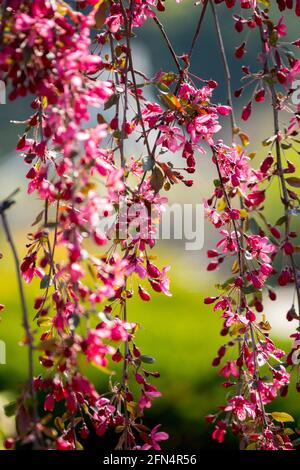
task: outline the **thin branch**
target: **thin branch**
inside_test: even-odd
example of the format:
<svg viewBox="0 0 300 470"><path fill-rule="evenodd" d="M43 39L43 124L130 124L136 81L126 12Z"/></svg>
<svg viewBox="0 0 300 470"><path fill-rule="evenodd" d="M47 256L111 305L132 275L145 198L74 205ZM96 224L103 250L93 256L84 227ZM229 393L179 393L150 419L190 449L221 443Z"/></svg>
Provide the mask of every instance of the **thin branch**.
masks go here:
<svg viewBox="0 0 300 470"><path fill-rule="evenodd" d="M205 2L202 9L198 23L194 34L190 48L188 54L188 60L189 62L191 58L199 36L202 25L206 11L208 3L208 0L205 0Z"/></svg>
<svg viewBox="0 0 300 470"><path fill-rule="evenodd" d="M226 189L221 172L218 160L216 149L212 146L211 145L211 149L213 153L219 178L222 190L228 209L230 210L232 209L230 199L227 193ZM240 275L243 276L243 251L239 238L239 230L235 220L233 219L232 218L232 222L236 238L238 249L238 255L239 267Z"/></svg>
<svg viewBox="0 0 300 470"><path fill-rule="evenodd" d="M278 108L279 104L276 91L272 80L268 81L268 86L271 94L273 115L274 133L276 137L275 144L277 171L282 191L282 200L284 205L285 217L285 235L288 239L290 228L290 221L291 217L290 210L290 200L284 176L282 161L280 142L280 137L279 114ZM300 324L300 282L298 278L298 268L293 252L289 256L291 263L293 273L298 304L299 326ZM262 47L262 52L264 59L264 73L270 76L270 71L266 47L266 41L262 24L259 28ZM259 7L255 10L260 14Z"/></svg>
<svg viewBox="0 0 300 470"><path fill-rule="evenodd" d="M11 249L14 261L21 304L22 310L22 322L25 333L28 346L28 381L29 391L32 401L34 430L37 441L35 444L37 445L40 439L38 429L37 431L38 415L36 397L34 386L34 379L33 356L34 349L33 338L31 331L27 306L24 290L23 283L20 272L20 263L16 247L10 228L6 214L6 211L16 202L9 197L0 203L0 213L7 241ZM17 190L11 195L14 195L19 191Z"/></svg>
<svg viewBox="0 0 300 470"><path fill-rule="evenodd" d="M227 92L227 102L231 109L231 115L230 113L232 131L232 135L233 141L235 136L235 130L237 127L234 110L233 105L232 93L231 88L231 75L228 63L224 45L222 34L220 26L217 12L214 4L212 0L209 0L211 7L215 24L221 55L223 63L226 80Z"/></svg>
<svg viewBox="0 0 300 470"><path fill-rule="evenodd" d="M254 371L254 376L253 376L256 383L258 386L259 375L259 370L257 360L257 347L254 334L253 327L252 323L250 323L250 330L252 346L253 355ZM264 427L267 428L267 419L265 410L261 394L259 387L257 387L258 397L259 395L260 404L263 420Z"/></svg>
<svg viewBox="0 0 300 470"><path fill-rule="evenodd" d="M198 39L206 12L207 10L208 0L205 0L200 16L192 41L187 57L187 64L184 70L181 69L179 78L176 85L174 93L175 96L177 96L179 92L181 83L183 82L185 74L185 71L188 69L190 61L193 51ZM155 154L155 153L157 146L157 142L159 139L161 135L161 131L160 131L157 136L153 147L152 154L153 159ZM142 177L145 178L145 175Z"/></svg>
<svg viewBox="0 0 300 470"><path fill-rule="evenodd" d="M139 98L134 68L133 63L131 47L130 41L131 29L131 23L128 19L128 17L124 6L122 0L120 0L121 9L124 19L126 34L126 40L128 59L128 64L129 70L131 74L133 85L133 89L135 97L137 108L137 112L140 123L141 123L142 131L144 138L144 142L146 146L149 157L152 155L144 122L140 103ZM133 1L130 8L131 10L134 3Z"/></svg>
<svg viewBox="0 0 300 470"><path fill-rule="evenodd" d="M223 63L225 76L226 80L227 90L227 103L231 108L231 112L230 116L231 120L231 131L233 143L235 139L235 132L237 127L233 103L231 87L231 75L228 63L221 29L217 12L213 0L209 0L211 7L214 20L222 59ZM244 272L244 260L242 256L239 260L239 265L240 275L243 276ZM244 223L242 219L240 226L240 232L243 233L244 231ZM240 310L243 302L244 296L241 292L240 301ZM240 195L240 205L241 209L244 207L242 198ZM243 250L243 237L240 242L241 247Z"/></svg>
<svg viewBox="0 0 300 470"><path fill-rule="evenodd" d="M168 48L173 58L179 73L180 74L182 73L182 69L179 62L178 58L170 41L166 33L165 29L163 25L157 17L152 18L159 28L164 38Z"/></svg>

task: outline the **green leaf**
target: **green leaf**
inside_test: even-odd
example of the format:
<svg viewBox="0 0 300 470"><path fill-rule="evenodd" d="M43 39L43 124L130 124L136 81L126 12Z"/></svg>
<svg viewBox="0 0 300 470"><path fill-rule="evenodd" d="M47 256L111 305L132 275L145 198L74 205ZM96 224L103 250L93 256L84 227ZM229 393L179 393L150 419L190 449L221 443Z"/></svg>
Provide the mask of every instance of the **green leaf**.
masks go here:
<svg viewBox="0 0 300 470"><path fill-rule="evenodd" d="M167 94L162 93L161 95L161 99L167 107L173 110L179 110L182 108L181 104L179 100L176 96L171 93L165 93Z"/></svg>
<svg viewBox="0 0 300 470"><path fill-rule="evenodd" d="M260 228L258 224L254 218L250 218L248 224L249 222L249 229L254 235L258 235L260 232Z"/></svg>
<svg viewBox="0 0 300 470"><path fill-rule="evenodd" d="M280 226L284 224L286 220L286 216L283 216L281 217L277 220L275 224L276 226Z"/></svg>
<svg viewBox="0 0 300 470"><path fill-rule="evenodd" d="M266 147L271 145L276 140L276 136L272 136L266 139L262 142L262 145Z"/></svg>
<svg viewBox="0 0 300 470"><path fill-rule="evenodd" d="M245 450L248 451L250 451L257 450L258 446L257 442L253 442L251 443L247 446Z"/></svg>
<svg viewBox="0 0 300 470"><path fill-rule="evenodd" d="M79 315L75 314L73 314L69 319L69 321L68 322L70 327L74 329L78 326L80 322L80 318Z"/></svg>
<svg viewBox="0 0 300 470"><path fill-rule="evenodd" d="M153 169L152 173L151 178L150 184L151 182L151 187L157 194L163 186L164 182L165 176L162 170L159 166L157 166Z"/></svg>
<svg viewBox="0 0 300 470"><path fill-rule="evenodd" d="M257 290L254 286L250 285L252 286L244 287L242 287L242 292L245 294L250 294L258 291Z"/></svg>
<svg viewBox="0 0 300 470"><path fill-rule="evenodd" d="M14 401L12 402L10 402L3 407L4 409L5 416L10 417L14 416L16 413L16 402Z"/></svg>
<svg viewBox="0 0 300 470"><path fill-rule="evenodd" d="M51 281L51 277L47 274L41 279L40 285L40 289L45 289L50 286Z"/></svg>
<svg viewBox="0 0 300 470"><path fill-rule="evenodd" d="M268 8L272 5L271 4L270 0L259 0L259 4L260 3L266 7Z"/></svg>
<svg viewBox="0 0 300 470"><path fill-rule="evenodd" d="M284 143L281 143L281 148L285 150L292 148L292 144L290 143L284 142L286 143L282 142Z"/></svg>
<svg viewBox="0 0 300 470"><path fill-rule="evenodd" d="M219 290L223 292L227 290L228 287L232 285L233 282L234 284L235 279L236 278L232 277L228 279L223 283L221 284L219 283L214 286Z"/></svg>
<svg viewBox="0 0 300 470"><path fill-rule="evenodd" d="M144 156L142 159L142 166L144 171L148 171L152 170L155 162L153 158L149 156Z"/></svg>
<svg viewBox="0 0 300 470"><path fill-rule="evenodd" d="M41 317L37 320L37 325L40 327L45 327L47 328L52 326L53 325L53 321L51 317L43 317L45 316Z"/></svg>
<svg viewBox="0 0 300 470"><path fill-rule="evenodd" d="M275 421L283 423L288 422L294 422L294 418L292 416L285 412L272 412L271 415Z"/></svg>
<svg viewBox="0 0 300 470"><path fill-rule="evenodd" d="M44 210L42 210L37 216L33 223L31 225L32 227L36 225L42 220L44 212Z"/></svg>
<svg viewBox="0 0 300 470"><path fill-rule="evenodd" d="M104 105L104 109L106 110L111 108L113 106L117 104L119 97L117 94L113 94L115 95L112 95Z"/></svg>
<svg viewBox="0 0 300 470"><path fill-rule="evenodd" d="M300 188L300 178L296 177L287 177L285 181L291 186L296 188Z"/></svg>
<svg viewBox="0 0 300 470"><path fill-rule="evenodd" d="M272 46L276 46L276 45L278 41L278 36L277 32L273 30L271 34L269 35L269 39L270 43Z"/></svg>
<svg viewBox="0 0 300 470"><path fill-rule="evenodd" d="M169 87L163 83L159 82L157 84L158 89L163 93L169 93Z"/></svg>
<svg viewBox="0 0 300 470"><path fill-rule="evenodd" d="M162 82L166 81L167 82L171 82L175 80L177 76L175 73L170 71L171 72L167 72L160 76L159 78Z"/></svg>
<svg viewBox="0 0 300 470"><path fill-rule="evenodd" d="M155 362L155 358L154 358L151 356L145 355L141 355L139 358L141 362L149 364L151 364Z"/></svg>

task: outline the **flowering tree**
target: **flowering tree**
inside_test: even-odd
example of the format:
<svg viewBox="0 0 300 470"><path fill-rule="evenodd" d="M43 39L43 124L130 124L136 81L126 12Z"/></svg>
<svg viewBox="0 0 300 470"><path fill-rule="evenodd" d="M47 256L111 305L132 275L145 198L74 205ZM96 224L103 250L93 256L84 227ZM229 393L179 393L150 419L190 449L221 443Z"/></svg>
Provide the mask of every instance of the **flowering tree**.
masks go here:
<svg viewBox="0 0 300 470"><path fill-rule="evenodd" d="M269 279L276 279L279 285L294 284L295 295L287 315L288 320L300 319L300 282L292 218L299 213L299 198L294 189L300 187L295 166L286 157L286 150L298 144L299 107L293 106L294 80L300 70L300 61L295 59L294 53L300 42L285 43L286 25L281 12L290 8L300 17L300 0L225 0L226 7L233 9L233 26L244 39L234 52L237 59L242 58L246 50L246 30L261 45L256 70L242 66L244 86L233 94L242 97L245 86L253 88L252 99L244 106L241 118L247 122L254 106L268 105L273 112L274 132L263 141L266 155L257 169L252 161L255 154L247 152L249 137L236 123L231 87L231 79L218 16L218 6L223 0L201 0L195 7L199 20L186 55L177 55L159 18L163 18L165 3L161 0L84 0L73 2L58 0L2 0L0 72L8 87L10 101L32 94L32 113L24 124L24 131L16 146L27 166L28 192L37 194L41 202L41 210L33 224L35 230L29 234L28 252L20 264L8 222L7 211L13 202L13 195L1 203L1 215L5 232L13 251L22 303L23 322L28 350L28 382L17 402L16 413L18 436L5 442L7 448L29 444L34 449L80 450L92 429L99 438L110 431L112 446L121 449L160 449L160 442L169 438L157 425L151 431L143 421L144 412L160 394L154 383L160 374L150 368L154 358L142 354L136 343L138 324L130 315L130 299L136 294L145 302L152 300L150 290L169 296L168 267L156 267L149 252L155 245L155 229L151 215L153 208L157 218L167 200L160 193L175 184L193 186L192 176L201 153L212 159L216 169L213 194L205 202L207 216L221 236L216 248L208 250L208 271L216 270L227 258L233 260L230 278L219 283L219 292L204 300L222 314L222 338L229 338L220 348L213 363L224 377L227 400L218 413L207 417L215 426L212 437L221 443L228 430L239 436L241 448L292 449L293 445L283 423L293 419L289 414L266 411L266 406L279 394L287 394L290 371L299 371L300 331L296 328L292 350L287 354L275 346L269 335L269 324L264 316L259 320L256 315L263 311L262 295L265 291L273 301L277 299ZM212 12L227 85L227 104L214 103L213 94L217 81L196 78L189 72L194 50L208 9ZM174 62L174 71L160 71L150 78L136 68L131 44L146 21L155 22ZM116 375L110 380L108 390L99 390L79 371L82 358L105 370L109 362L116 365ZM34 335L23 292L23 281L29 283L38 276L43 294L35 299L35 323L40 331ZM278 181L283 215L278 221L266 219L264 204L270 186ZM226 143L219 139L220 115L231 121L232 134ZM127 157L130 141L140 141L143 146L142 154ZM34 373L35 350L45 373L37 377ZM172 155L182 153L183 168L173 168ZM151 102L144 94L150 86L159 97L159 102ZM113 214L115 219L108 230L102 230L101 223ZM44 417L39 417L37 395L43 397ZM98 110L96 126L91 124L90 115L92 107ZM281 112L287 121L284 127L279 126ZM162 158L167 151L169 164Z"/></svg>

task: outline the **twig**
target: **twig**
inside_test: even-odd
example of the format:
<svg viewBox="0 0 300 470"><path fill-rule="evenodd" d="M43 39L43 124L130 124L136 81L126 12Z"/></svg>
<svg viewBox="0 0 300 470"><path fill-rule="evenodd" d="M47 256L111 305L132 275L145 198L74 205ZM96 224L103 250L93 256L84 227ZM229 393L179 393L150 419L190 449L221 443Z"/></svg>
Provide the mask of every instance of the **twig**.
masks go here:
<svg viewBox="0 0 300 470"><path fill-rule="evenodd" d="M227 91L227 102L231 109L231 115L230 113L232 131L232 135L233 141L235 136L235 130L237 127L234 110L233 105L232 93L231 88L231 75L226 55L222 34L216 9L214 4L212 0L209 0L211 7L215 24L220 50L222 58L224 69L226 79Z"/></svg>
<svg viewBox="0 0 300 470"><path fill-rule="evenodd" d="M164 38L168 48L173 58L179 73L180 74L182 73L182 69L180 65L179 61L172 45L167 35L163 25L156 16L153 19L159 28Z"/></svg>
<svg viewBox="0 0 300 470"><path fill-rule="evenodd" d="M218 160L216 149L212 146L211 148L213 153L220 182L222 190L228 209L230 210L232 209L230 199L227 193L223 180ZM239 238L239 230L237 226L236 221L232 218L232 222L236 238L238 249L238 257L240 274L242 277L243 273L243 260L242 262L243 255L242 251L243 251Z"/></svg>
<svg viewBox="0 0 300 470"><path fill-rule="evenodd" d="M254 371L254 379L256 383L258 386L259 372L257 361L257 348L254 335L253 327L251 323L250 324L250 330L252 346L253 355ZM258 387L257 386L257 390L260 402L261 410L263 418L263 423L265 428L267 428L267 419L265 410L261 395L261 393Z"/></svg>
<svg viewBox="0 0 300 470"><path fill-rule="evenodd" d="M34 386L33 352L34 351L33 338L31 331L27 306L24 289L19 267L20 265L17 251L9 225L6 213L6 211L16 202L10 198L15 195L19 191L18 189L10 196L0 203L0 213L7 241L10 246L13 256L15 267L22 310L22 323L25 331L28 347L28 378L29 392L32 399L34 430L37 440L36 445L40 439L38 429L37 431L38 416L35 391Z"/></svg>
<svg viewBox="0 0 300 470"><path fill-rule="evenodd" d="M131 74L133 85L133 89L135 97L137 108L137 112L140 123L142 128L142 132L144 137L144 142L146 146L147 150L149 156L151 156L151 151L145 126L143 118L142 113L137 87L136 79L135 74L133 63L131 48L130 40L131 30L131 22L128 21L128 17L124 6L122 0L120 0L120 3L125 25L126 33L126 40L128 59L128 64L129 70ZM134 5L134 0L129 4L131 5L130 10Z"/></svg>
<svg viewBox="0 0 300 470"><path fill-rule="evenodd" d="M290 206L290 201L286 184L282 162L281 151L279 137L280 133L278 105L279 105L275 88L273 82L268 80L268 86L271 94L273 115L274 133L276 137L275 146L277 169L278 174L282 191L282 200L284 205L285 217L285 235L288 239L290 227L290 219L291 215L289 210ZM298 305L299 324L300 326L300 283L298 279L298 269L293 252L289 256L293 272ZM262 53L264 57L264 73L270 75L270 71L266 49L266 40L264 34L263 26L261 24L259 28L262 47ZM255 10L260 14L259 7Z"/></svg>
<svg viewBox="0 0 300 470"><path fill-rule="evenodd" d="M205 0L200 16L192 41L187 57L187 64L183 71L180 67L180 75L175 88L174 95L177 96L180 89L180 86L184 79L185 73L189 66L190 61L193 51L198 39L203 22L206 11L207 10L208 0ZM158 132L151 154L153 159L155 160L155 154L157 146L157 143L161 135L161 131ZM145 172L142 181L144 180L147 172Z"/></svg>
<svg viewBox="0 0 300 470"><path fill-rule="evenodd" d="M194 34L190 48L188 54L188 56L189 62L191 58L198 39L202 25L206 11L208 3L208 0L205 0L205 2L202 9L198 23Z"/></svg>

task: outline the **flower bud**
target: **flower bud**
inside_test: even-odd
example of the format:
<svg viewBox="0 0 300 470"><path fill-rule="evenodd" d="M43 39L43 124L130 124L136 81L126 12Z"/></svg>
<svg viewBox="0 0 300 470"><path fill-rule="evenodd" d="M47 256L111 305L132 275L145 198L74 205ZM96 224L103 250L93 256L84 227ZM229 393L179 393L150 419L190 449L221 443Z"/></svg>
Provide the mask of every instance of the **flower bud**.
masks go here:
<svg viewBox="0 0 300 470"><path fill-rule="evenodd" d="M150 301L151 297L149 293L140 285L138 287L138 292L141 299L145 301Z"/></svg>

